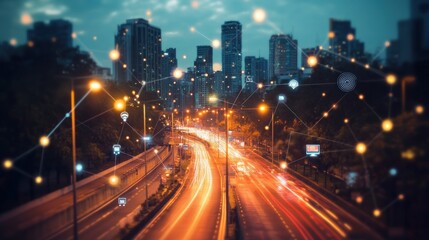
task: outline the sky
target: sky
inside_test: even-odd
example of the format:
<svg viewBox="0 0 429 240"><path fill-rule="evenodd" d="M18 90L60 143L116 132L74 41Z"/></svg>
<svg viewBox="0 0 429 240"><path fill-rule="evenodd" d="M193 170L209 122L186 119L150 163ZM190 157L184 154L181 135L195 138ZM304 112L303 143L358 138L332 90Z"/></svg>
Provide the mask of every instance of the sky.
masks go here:
<svg viewBox="0 0 429 240"><path fill-rule="evenodd" d="M409 18L410 13L409 0L251 0L122 0L75 0L71 1L59 0L0 0L0 41L9 41L14 38L19 45L26 43L26 29L30 29L35 21L46 21L60 18L70 20L73 24L73 29L77 36L73 43L80 46L81 50L90 52L96 62L101 66L113 67L109 57L109 51L114 48L114 37L118 25L131 18L141 18L148 19L152 25L162 28L162 49L176 48L179 67L183 69L192 66L196 56L196 45L210 45L214 39L221 40L221 26L225 21L234 20L240 21L243 26L243 62L245 56L259 56L268 58L268 42L271 35L278 33L292 34L298 41L299 48L313 47L317 45L327 45L327 36L329 29L329 19L350 20L356 31L356 38L364 42L366 51L372 53L377 53L383 48L385 41L397 38L397 21ZM266 14L266 19L260 23L255 22L251 15L257 9L262 9ZM221 64L221 48L214 48L214 63ZM192 26L196 31L189 31Z"/></svg>

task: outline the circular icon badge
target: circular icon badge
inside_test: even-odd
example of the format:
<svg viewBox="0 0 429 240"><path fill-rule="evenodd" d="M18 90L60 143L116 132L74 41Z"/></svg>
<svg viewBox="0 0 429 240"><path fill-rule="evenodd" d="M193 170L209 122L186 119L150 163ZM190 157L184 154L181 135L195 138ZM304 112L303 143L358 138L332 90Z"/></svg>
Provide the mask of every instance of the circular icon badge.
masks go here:
<svg viewBox="0 0 429 240"><path fill-rule="evenodd" d="M356 86L356 82L357 78L353 73L347 72L345 72L341 74L340 75L337 79L337 84L340 90L344 92L350 92L354 90Z"/></svg>

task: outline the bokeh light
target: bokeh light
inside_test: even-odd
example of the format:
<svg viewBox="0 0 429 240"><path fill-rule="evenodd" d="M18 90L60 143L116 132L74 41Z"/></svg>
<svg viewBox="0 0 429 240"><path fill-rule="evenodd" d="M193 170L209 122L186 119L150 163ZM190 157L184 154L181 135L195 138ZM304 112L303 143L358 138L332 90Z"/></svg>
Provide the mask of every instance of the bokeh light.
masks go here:
<svg viewBox="0 0 429 240"><path fill-rule="evenodd" d="M397 79L395 75L393 74L390 74L386 75L386 80L387 84L392 85L394 85L396 83Z"/></svg>
<svg viewBox="0 0 429 240"><path fill-rule="evenodd" d="M214 63L213 66L213 71L221 71L222 69L222 65L219 63Z"/></svg>
<svg viewBox="0 0 429 240"><path fill-rule="evenodd" d="M113 175L109 177L109 184L112 186L117 186L119 183L119 178L115 175Z"/></svg>
<svg viewBox="0 0 429 240"><path fill-rule="evenodd" d="M173 77L177 79L178 79L182 78L183 74L182 70L181 70L177 68L177 70L176 68L173 72Z"/></svg>
<svg viewBox="0 0 429 240"><path fill-rule="evenodd" d="M361 196L357 196L355 199L356 203L361 204L363 201L363 197Z"/></svg>
<svg viewBox="0 0 429 240"><path fill-rule="evenodd" d="M21 15L21 19L20 20L23 25L28 25L32 23L33 21L32 16L28 13L24 12L26 13L22 13Z"/></svg>
<svg viewBox="0 0 429 240"><path fill-rule="evenodd" d="M354 39L354 35L352 33L348 33L350 34L347 34L347 40L349 41L353 41Z"/></svg>
<svg viewBox="0 0 429 240"><path fill-rule="evenodd" d="M195 32L196 30L196 28L192 26L191 26L189 30L191 31L189 32Z"/></svg>
<svg viewBox="0 0 429 240"><path fill-rule="evenodd" d="M404 194L399 194L398 196L398 200L402 201L402 200L406 199L405 198Z"/></svg>
<svg viewBox="0 0 429 240"><path fill-rule="evenodd" d="M415 108L415 112L418 114L423 114L424 112L424 107L421 105L417 105Z"/></svg>
<svg viewBox="0 0 429 240"><path fill-rule="evenodd" d="M390 47L391 44L390 41L385 41L384 45L385 45L386 48Z"/></svg>
<svg viewBox="0 0 429 240"><path fill-rule="evenodd" d="M252 16L253 20L257 23L261 23L265 21L266 17L266 13L264 9L260 8L258 8L254 10Z"/></svg>
<svg viewBox="0 0 429 240"><path fill-rule="evenodd" d="M43 178L40 176L36 176L35 179L34 178L36 184L41 184L43 182Z"/></svg>
<svg viewBox="0 0 429 240"><path fill-rule="evenodd" d="M220 40L216 39L213 39L211 44L213 48L218 48L222 45L221 44Z"/></svg>
<svg viewBox="0 0 429 240"><path fill-rule="evenodd" d="M10 39L9 44L12 46L16 46L17 44L17 40L15 38L11 38L13 39Z"/></svg>
<svg viewBox="0 0 429 240"><path fill-rule="evenodd" d="M307 60L308 65L311 67L312 67L316 66L318 62L317 57L313 56L309 56Z"/></svg>
<svg viewBox="0 0 429 240"><path fill-rule="evenodd" d="M390 132L393 128L393 122L389 119L384 119L386 120L382 121L382 130L385 132Z"/></svg>
<svg viewBox="0 0 429 240"><path fill-rule="evenodd" d="M98 91L100 90L102 86L101 86L100 82L94 80L89 83L89 87L91 91Z"/></svg>
<svg viewBox="0 0 429 240"><path fill-rule="evenodd" d="M373 213L374 217L380 217L381 215L381 210L379 209L374 209Z"/></svg>
<svg viewBox="0 0 429 240"><path fill-rule="evenodd" d="M13 164L13 163L10 159L6 159L5 161L4 159L3 166L5 169L9 169L12 168Z"/></svg>
<svg viewBox="0 0 429 240"><path fill-rule="evenodd" d="M331 31L328 33L328 37L331 39L335 37L335 32Z"/></svg>
<svg viewBox="0 0 429 240"><path fill-rule="evenodd" d="M357 144L355 149L358 154L364 154L366 152L367 148L365 144L361 142L357 143Z"/></svg>
<svg viewBox="0 0 429 240"><path fill-rule="evenodd" d="M389 174L392 176L396 176L397 174L397 169L395 168L390 168L389 170Z"/></svg>
<svg viewBox="0 0 429 240"><path fill-rule="evenodd" d="M345 118L344 120L344 124L345 122L346 124L349 123L349 119Z"/></svg>
<svg viewBox="0 0 429 240"><path fill-rule="evenodd" d="M199 2L197 0L193 0L191 3L191 7L195 9L197 9L199 6Z"/></svg>
<svg viewBox="0 0 429 240"><path fill-rule="evenodd" d="M42 136L41 138L40 136L39 142L40 146L45 147L46 147L50 144L50 140L48 136Z"/></svg>
<svg viewBox="0 0 429 240"><path fill-rule="evenodd" d="M125 102L122 100L116 100L114 106L114 107L117 111L121 111L125 109Z"/></svg>
<svg viewBox="0 0 429 240"><path fill-rule="evenodd" d="M115 61L119 59L120 55L119 51L115 49L111 50L109 54L109 58L113 61Z"/></svg>

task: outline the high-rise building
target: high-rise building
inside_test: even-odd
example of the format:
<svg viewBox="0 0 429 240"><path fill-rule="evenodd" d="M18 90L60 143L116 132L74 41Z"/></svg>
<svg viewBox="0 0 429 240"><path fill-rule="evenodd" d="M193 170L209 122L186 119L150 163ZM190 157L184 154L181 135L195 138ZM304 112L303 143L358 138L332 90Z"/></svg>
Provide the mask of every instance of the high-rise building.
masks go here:
<svg viewBox="0 0 429 240"><path fill-rule="evenodd" d="M256 77L255 82L258 83L268 84L268 63L267 59L266 59L262 57L258 57L260 58L256 58L255 63L256 61L256 74L255 72Z"/></svg>
<svg viewBox="0 0 429 240"><path fill-rule="evenodd" d="M199 109L207 107L209 104L208 99L210 94L213 90L213 48L210 46L197 46L197 57L194 63L195 71L195 79L194 84L195 90L194 94L195 100L195 108Z"/></svg>
<svg viewBox="0 0 429 240"><path fill-rule="evenodd" d="M329 34L329 46L333 52L342 56L351 58L352 57L358 59L365 55L364 50L364 43L360 41L356 38L356 30L351 25L351 21L342 20L330 19ZM340 61L343 59L337 56L336 61Z"/></svg>
<svg viewBox="0 0 429 240"><path fill-rule="evenodd" d="M213 48L210 46L197 46L197 57L194 63L195 69L197 76L207 74L211 76L213 73Z"/></svg>
<svg viewBox="0 0 429 240"><path fill-rule="evenodd" d="M276 34L272 35L269 41L269 68L268 77L270 80L274 77L278 78L281 76L286 75L297 70L298 42L290 35Z"/></svg>
<svg viewBox="0 0 429 240"><path fill-rule="evenodd" d="M222 71L224 75L225 81L225 92L224 92L226 96L232 96L239 91L240 91L242 83L241 70L242 72L242 25L237 21L226 21L222 26Z"/></svg>
<svg viewBox="0 0 429 240"><path fill-rule="evenodd" d="M172 94L174 90L173 87L175 79L170 78L172 74L172 73L177 67L176 49L174 48L169 48L164 52L162 52L161 59L161 74L162 72L161 79L161 89L160 93L161 99L162 99L168 103L173 103ZM168 107L170 106L165 106Z"/></svg>
<svg viewBox="0 0 429 240"><path fill-rule="evenodd" d="M146 83L147 90L160 93L161 85L161 62L161 57L162 53L161 48L161 30L158 28L150 25L147 20L139 18L137 19L128 19L125 23L118 26L118 30L115 36L115 45L120 54L119 60L114 62L114 73L116 81L135 81L140 82L145 81Z"/></svg>
<svg viewBox="0 0 429 240"><path fill-rule="evenodd" d="M223 73L222 71L216 71L214 74L214 90L218 97L219 96L224 96L224 87L225 85Z"/></svg>
<svg viewBox="0 0 429 240"><path fill-rule="evenodd" d="M47 43L51 43L59 49L64 49L71 48L73 43L72 38L72 23L66 20L58 19L56 20L52 20L47 24L43 22L35 22L32 29L27 30L27 40L32 42L36 45Z"/></svg>

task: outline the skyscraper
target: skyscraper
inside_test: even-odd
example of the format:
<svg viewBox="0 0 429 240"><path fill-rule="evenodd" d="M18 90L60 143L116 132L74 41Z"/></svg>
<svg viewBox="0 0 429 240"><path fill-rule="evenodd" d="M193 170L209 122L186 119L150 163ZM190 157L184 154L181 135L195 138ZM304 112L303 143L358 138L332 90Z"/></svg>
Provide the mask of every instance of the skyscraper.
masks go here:
<svg viewBox="0 0 429 240"><path fill-rule="evenodd" d="M172 73L177 67L176 49L174 48L169 48L164 52L162 53L161 64L162 79L161 82L161 90L160 95L162 99L168 102L172 102L171 98L173 90L173 86L172 86L174 81L170 78L169 78L172 74Z"/></svg>
<svg viewBox="0 0 429 240"><path fill-rule="evenodd" d="M351 22L342 20L330 19L329 46L333 52L346 57L360 58L364 56L364 44L356 38L356 30L351 26ZM342 60L339 56L335 59L338 61Z"/></svg>
<svg viewBox="0 0 429 240"><path fill-rule="evenodd" d="M241 76L242 66L242 25L237 21L226 21L222 26L222 71L224 75L226 87L225 88L225 96L232 96L236 93L241 89L242 80Z"/></svg>
<svg viewBox="0 0 429 240"><path fill-rule="evenodd" d="M195 91L194 95L195 99L195 106L198 110L198 108L204 108L208 106L208 101L209 93L213 91L213 48L210 46L197 46L197 57L194 63L195 69L195 79L194 83Z"/></svg>
<svg viewBox="0 0 429 240"><path fill-rule="evenodd" d="M268 77L270 81L275 77L278 79L289 74L295 74L297 70L298 42L294 39L292 35L276 34L272 35L269 41L269 66Z"/></svg>
<svg viewBox="0 0 429 240"><path fill-rule="evenodd" d="M64 49L72 47L72 23L66 20L59 19L55 20L52 20L47 24L43 22L35 22L32 29L27 30L27 40L32 42L36 45L43 43L51 43L59 49Z"/></svg>
<svg viewBox="0 0 429 240"><path fill-rule="evenodd" d="M245 76L244 87L245 91L249 92L253 92L254 91L256 87L256 82L255 84L256 78L256 58L253 56L246 56L245 59Z"/></svg>
<svg viewBox="0 0 429 240"><path fill-rule="evenodd" d="M114 73L116 81L135 81L140 82L145 81L147 89L151 91L156 91L160 94L161 84L159 80L161 77L161 30L158 28L150 25L147 20L138 18L140 19L128 19L125 23L118 26L118 31L115 37L115 45L120 54L119 60L114 62Z"/></svg>

